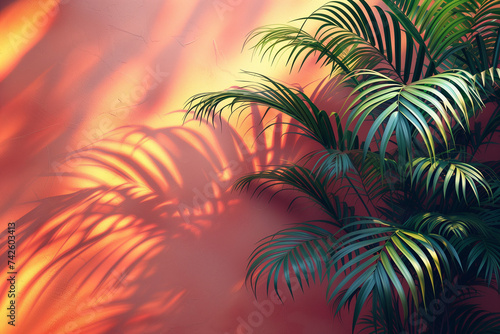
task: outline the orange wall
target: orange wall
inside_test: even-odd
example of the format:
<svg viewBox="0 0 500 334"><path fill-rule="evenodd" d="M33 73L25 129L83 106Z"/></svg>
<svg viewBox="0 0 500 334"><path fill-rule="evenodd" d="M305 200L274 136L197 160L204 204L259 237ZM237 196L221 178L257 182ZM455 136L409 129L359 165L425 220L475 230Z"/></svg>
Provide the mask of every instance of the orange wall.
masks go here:
<svg viewBox="0 0 500 334"><path fill-rule="evenodd" d="M286 22L311 12L324 2L317 0L177 0L25 0L0 2L0 186L0 242L5 250L7 222L17 221L16 328L0 320L0 333L59 333L296 334L351 333L350 315L334 320L325 299L325 287L316 285L303 293L295 286L295 301L286 293L284 305L260 291L258 302L244 284L247 260L257 241L291 223L311 219L311 208L286 211L289 199L284 193L272 202L228 191L234 179L261 166L295 160L305 146L293 137L281 137L286 128L276 128L254 143L255 134L262 129L259 110L252 110L249 117L212 126L191 121L182 127L182 104L195 93L227 88L245 78L239 70L251 70L305 86L322 78L324 73L309 63L302 72L289 74L286 67L251 58L251 50L240 51L247 33L260 25ZM337 92L333 100L319 96L318 105L338 110L345 92ZM4 311L10 299L1 293L0 306ZM8 282L1 278L0 291L8 291ZM0 278L8 275L4 264L0 269Z"/></svg>
<svg viewBox="0 0 500 334"><path fill-rule="evenodd" d="M285 22L308 13L318 7L322 1L212 0L166 1L44 0L2 2L0 17L0 117L0 185L0 222L17 221L17 316L15 329L0 320L0 333L288 333L341 333L350 331L349 318L334 323L321 285L296 294L294 302L288 294L284 306L261 294L258 304L244 284L246 260L258 240L293 222L310 218L308 211L286 212L287 197L280 197L270 205L265 200L228 192L231 181L259 166L296 158L295 138L281 136L282 129L275 129L254 145L259 110L253 110L253 116L215 128L193 121L182 127L182 104L194 93L227 88L243 78L240 69L259 71L303 86L322 77L320 72L311 70L289 76L286 68L251 59L251 51L240 52L246 33L260 25ZM0 300L3 310L9 301L3 293ZM8 288L6 281L1 279L0 292ZM1 241L7 240L3 226Z"/></svg>

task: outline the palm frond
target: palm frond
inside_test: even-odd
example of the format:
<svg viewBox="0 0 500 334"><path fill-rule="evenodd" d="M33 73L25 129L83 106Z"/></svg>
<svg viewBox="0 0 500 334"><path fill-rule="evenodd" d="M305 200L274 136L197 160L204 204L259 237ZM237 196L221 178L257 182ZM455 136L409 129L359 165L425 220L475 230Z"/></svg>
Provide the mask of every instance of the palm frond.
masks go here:
<svg viewBox="0 0 500 334"><path fill-rule="evenodd" d="M467 42L461 43L462 48L461 52L453 54L457 61L457 67L461 67L473 74L478 90L481 94L484 100L498 100L498 90L500 74L500 70L498 66L500 55L500 28L493 30L488 30L482 33L478 33L471 37ZM495 1L498 7L496 11L500 11L500 1ZM495 19L500 21L500 15Z"/></svg>
<svg viewBox="0 0 500 334"><path fill-rule="evenodd" d="M399 22L405 31L410 34L418 48L417 59L413 68L417 70L414 73L413 81L436 74L438 68L447 69L442 67L445 60L442 55L460 41L466 38L471 31L471 27L473 24L471 17L462 13L459 9L469 0L437 1L412 1L384 0L384 3L388 6L391 13ZM421 71L425 63L427 67L427 72Z"/></svg>
<svg viewBox="0 0 500 334"><path fill-rule="evenodd" d="M391 186L387 179L390 174L390 170L395 169L395 161L389 159L385 159L384 164L389 167L383 173L380 160L378 154L368 152L366 159L363 159L363 151L358 149L349 151L345 151L329 149L327 150L314 151L304 156L307 165L312 160L314 164L311 170L316 177L327 182L332 179L337 180L348 181L340 186L337 190L346 189L346 195L354 192L361 201L366 210L367 214L371 215L368 202L375 208L377 200L389 191Z"/></svg>
<svg viewBox="0 0 500 334"><path fill-rule="evenodd" d="M492 232L488 235L473 235L461 241L457 246L457 251L465 257L467 258L467 270L474 268L478 277L483 277L488 283L488 287L495 281L499 292L500 290L500 284L498 284L500 276L500 245L497 240L500 240L500 233L496 232Z"/></svg>
<svg viewBox="0 0 500 334"><path fill-rule="evenodd" d="M492 139L496 133L500 132L500 106L497 106L490 116L483 121L475 121L471 126L470 131L465 131L457 125L454 126L452 130L454 139L455 137L455 149L461 156L462 161L472 160L481 148L487 148L490 144L497 145L492 140Z"/></svg>
<svg viewBox="0 0 500 334"><path fill-rule="evenodd" d="M482 72L490 68L495 69L498 63L498 35L500 24L500 1L496 0L477 0L464 2L455 7L454 12L467 18L464 22L470 30L463 36L445 50L443 49L439 62L445 64L449 67L458 68L463 68L474 74Z"/></svg>
<svg viewBox="0 0 500 334"><path fill-rule="evenodd" d="M254 181L263 181L258 184L253 193L259 195L271 187L281 187L275 190L270 200L275 196L282 191L298 191L303 194L294 198L288 207L291 207L295 201L301 198L305 198L314 202L326 213L334 219L335 224L341 226L339 222L343 217L343 210L347 209L343 206L335 205L332 201L331 194L328 190L335 179L320 178L318 174L305 167L297 165L285 165L273 170L268 170L254 173L243 177L237 180L232 189L240 191L247 190Z"/></svg>
<svg viewBox="0 0 500 334"><path fill-rule="evenodd" d="M449 240L453 237L458 240L462 240L474 234L488 235L491 229L479 216L474 214L465 212L449 215L433 212L429 212L427 213L420 213L413 216L404 223L404 226L417 232L425 234L436 233L447 238Z"/></svg>
<svg viewBox="0 0 500 334"><path fill-rule="evenodd" d="M500 332L500 314L491 312L481 309L479 305L472 303L472 300L481 296L475 289L466 288L465 291L457 291L451 296L445 296L446 292L450 288L446 287L441 293L438 299L434 299L429 303L428 307L432 307L430 303L439 304L439 312L425 312L424 306L415 307L412 303L410 306L411 317L405 321L400 314L398 300L393 298L392 308L394 316L388 318L385 314L382 307L373 307L371 312L360 320L360 333L365 334L391 334L396 333L417 334L428 333L481 334L495 334ZM452 298L452 303L449 302Z"/></svg>
<svg viewBox="0 0 500 334"><path fill-rule="evenodd" d="M418 182L424 184L428 193L431 188L434 193L438 185L442 189L444 198L450 187L454 189L458 199L467 201L469 192L467 191L471 189L477 202L481 204L481 198L478 186L485 190L489 199L492 194L492 189L482 173L474 165L457 160L452 160L425 158L417 158L407 165L408 174L413 174L412 183Z"/></svg>
<svg viewBox="0 0 500 334"><path fill-rule="evenodd" d="M278 280L283 277L293 297L292 278L297 279L301 288L318 279L328 278L327 299L334 302L335 313L354 302L353 332L363 307L371 303L372 315L361 322L370 333L429 332L483 333L498 332L500 323L499 315L490 315L459 297L457 303L447 303L445 312L426 328L410 326L409 314L417 315L416 321L424 319L420 313L446 294L446 282L454 278L467 280L468 289L477 284L497 287L500 271L500 163L482 160L483 149L496 139L500 122L498 102L500 98L500 0L383 0L385 8L370 6L366 0L332 0L311 14L287 25L266 26L252 31L245 42L257 54L274 62L285 57L287 66L300 70L308 59L331 68L330 76L340 74L340 85L353 88L343 115L322 110L303 92L256 73L246 72L258 80L223 91L196 95L187 102L187 115L213 120L227 110L230 116L254 105L265 107L264 119L270 108L290 116L292 132L317 142L323 147L306 155L296 164L281 165L243 177L236 182L234 189L242 191L252 188L253 194L261 195L269 190L270 200L284 190L294 192L289 208L299 199L307 198L329 215L328 220L303 223L263 239L250 257L246 279L255 291L259 282L266 280L267 293L273 288L278 294ZM497 104L485 126L476 118L485 105ZM354 197L362 202L363 208L347 204ZM369 217L359 217L364 209Z"/></svg>
<svg viewBox="0 0 500 334"><path fill-rule="evenodd" d="M299 285L303 290L303 278L308 287L311 279L314 283L317 277L322 280L324 274L324 270L329 256L328 251L335 239L329 231L315 225L309 224L301 224L292 228L286 229L261 240L259 246L255 249L251 255L247 269L246 281L250 283L255 293L259 280L267 276L266 286L268 295L271 285L278 296L279 278L283 275L290 293L293 298L293 290L291 284L291 277L295 277L298 281Z"/></svg>
<svg viewBox="0 0 500 334"><path fill-rule="evenodd" d="M329 301L335 298L345 285L349 287L338 304L336 313L355 297L354 324L357 320L362 307L367 301L369 296L374 293L383 300L382 305L389 308L386 312L390 312L390 299L394 288L402 305L405 319L408 315L408 302L402 282L410 289L412 299L416 306L420 298L425 298L429 284L434 292L438 281L442 284L444 277L449 277L451 264L445 251L450 252L458 263L461 263L452 245L439 235L418 233L378 220L371 219L355 222L357 226L367 225L369 227L349 232L339 238L332 250L331 267L341 263L343 264L329 280L327 293ZM418 277L419 287L415 283L414 276ZM342 274L346 275L338 281Z"/></svg>
<svg viewBox="0 0 500 334"><path fill-rule="evenodd" d="M492 30L500 27L500 0L472 0L466 2L456 8L461 13L470 17L473 29L479 32L484 33L488 30Z"/></svg>
<svg viewBox="0 0 500 334"><path fill-rule="evenodd" d="M393 296L391 305L392 311L390 314L386 314L385 310L376 299L372 300L372 308L368 315L361 318L359 322L360 328L359 334L391 334L395 333L416 334L421 333L418 324L414 322L415 318L405 322L404 317L401 313L399 305L399 301L397 297ZM412 318L418 311L418 309L413 302L408 305L409 315L410 313ZM413 326L405 326L409 321L413 322Z"/></svg>
<svg viewBox="0 0 500 334"><path fill-rule="evenodd" d="M260 74L251 72L244 72L247 74L259 78L262 82L253 83L241 88L234 88L219 92L204 93L196 95L189 99L186 105L186 118L190 113L194 113L194 119L202 119L202 118L214 120L217 114L221 117L222 112L227 109L232 114L236 112L241 112L253 104L280 111L296 120L299 124L290 124L300 130L298 133L302 135L318 142L326 148L332 148L336 147L336 141L333 129L329 118L325 111L319 110L317 106L302 92L298 90L289 88L282 84L277 82L270 78Z"/></svg>
<svg viewBox="0 0 500 334"><path fill-rule="evenodd" d="M370 69L376 68L390 76L406 83L410 78L411 59L407 58L403 59L404 55L413 54L413 40L407 32L401 31L401 27L395 16L385 13L379 6L371 7L364 0L356 1L350 0L348 1L331 1L324 5L304 20L316 21L321 23L314 36L320 40L332 50L348 50L344 58L348 64L355 64L357 69L363 68ZM375 24L380 19L381 25Z"/></svg>
<svg viewBox="0 0 500 334"><path fill-rule="evenodd" d="M354 170L354 166L352 162L348 152L338 150L330 149L328 150L323 150L316 152L314 152L307 157L309 161L310 160L314 159L315 163L312 169L318 176L320 178L324 178L329 179L338 177L342 178L350 172Z"/></svg>
<svg viewBox="0 0 500 334"><path fill-rule="evenodd" d="M245 43L246 44L256 39L258 40L252 47L255 53L260 53L263 58L267 54L274 62L278 56L288 54L287 64L293 68L298 60L302 56L301 68L305 60L312 55L317 55L316 62L322 62L322 66L332 65L332 73L340 70L342 74L349 74L354 68L383 68L396 77L401 77L402 57L400 50L402 45L406 45L407 51L412 51L412 42L405 43L405 39L401 37L399 24L377 6L375 11L365 2L361 0L362 8L353 0L347 2L341 1L333 1L326 4L309 16L298 20L303 22L303 26L309 21L317 22L321 24L314 34L307 33L303 27L299 28L288 25L268 26L256 29L250 34ZM379 30L378 26L370 23L375 21L377 17L384 23L383 32ZM393 47L393 40L392 36L396 36Z"/></svg>
<svg viewBox="0 0 500 334"><path fill-rule="evenodd" d="M498 89L500 85L500 68L491 67L483 70L473 75L476 84L476 88L481 95L484 101L489 102L497 102L500 96L498 92ZM499 42L500 40L500 33L499 35Z"/></svg>
<svg viewBox="0 0 500 334"><path fill-rule="evenodd" d="M481 309L479 305L475 304L460 303L454 307L450 315L443 324L442 332L445 333L468 334L496 334L500 333L500 313L494 313Z"/></svg>
<svg viewBox="0 0 500 334"><path fill-rule="evenodd" d="M360 180L360 185L364 190L371 202L375 202L383 196L394 189L394 180L391 176L396 176L398 167L396 161L386 156L382 161L379 154L372 152L367 152L365 157L362 150L357 150L351 153L353 164Z"/></svg>
<svg viewBox="0 0 500 334"><path fill-rule="evenodd" d="M370 143L379 129L385 124L384 132L380 142L380 157L384 157L389 141L395 131L401 159L413 156L413 139L416 134L421 136L430 157L435 157L435 143L432 130L428 123L432 123L437 130L443 142L447 143L451 127L451 119L468 130L471 110L480 107L482 103L477 92L473 87L473 79L471 75L462 71L453 71L440 74L405 85L393 80L386 76L375 71L361 70L351 74L357 77L364 76L369 78L356 87L352 94L359 92L348 108L350 112L347 120L346 129L356 121L352 134L357 137L360 128L371 114L375 119L366 137L366 142ZM364 149L365 155L369 148L369 145L365 145ZM454 101L455 108L450 101Z"/></svg>
<svg viewBox="0 0 500 334"><path fill-rule="evenodd" d="M321 66L332 66L331 73L336 72L340 70L345 73L349 73L355 66L355 58L348 61L349 57L346 57L345 50L341 49L329 48L329 44L323 44L328 41L317 39L302 29L289 25L273 25L258 28L252 31L245 41L245 45L250 43L254 40L258 40L251 48L255 54L260 54L263 60L267 55L273 64L278 57L289 54L285 65L290 65L290 71L294 68L301 57L302 59L299 66L299 71L307 59L312 55L317 55L316 64L321 62Z"/></svg>
<svg viewBox="0 0 500 334"><path fill-rule="evenodd" d="M490 207L486 207L488 208L477 208L477 214L484 223L491 227L496 228L500 230L500 208L498 207L494 208ZM496 198L499 199L498 195Z"/></svg>

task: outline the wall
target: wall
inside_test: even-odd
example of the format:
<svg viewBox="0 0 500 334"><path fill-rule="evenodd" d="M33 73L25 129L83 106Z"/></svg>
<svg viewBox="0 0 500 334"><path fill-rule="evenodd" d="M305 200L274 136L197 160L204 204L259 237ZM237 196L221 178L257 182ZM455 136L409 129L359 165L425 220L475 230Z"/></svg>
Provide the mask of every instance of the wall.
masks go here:
<svg viewBox="0 0 500 334"><path fill-rule="evenodd" d="M349 313L333 321L330 308L325 302L325 286L316 285L303 292L293 284L294 298L284 292L283 303L259 289L257 302L244 282L247 260L257 241L289 224L310 219L315 209L305 205L286 212L290 196L284 194L271 201L229 191L235 179L264 165L293 161L309 147L292 136L282 136L287 126L274 128L255 142L255 135L266 126L259 122L262 111L252 109L247 118L226 120L213 126L193 121L182 124L184 102L195 93L225 89L246 78L240 70L258 71L293 84L298 83L310 90L325 74L308 62L300 74L252 57L250 49L240 50L248 32L261 25L286 22L315 10L323 1L212 0L166 1L112 0L4 1L0 4L0 149L0 215L2 243L6 238L8 221L16 221L17 245L16 262L16 328L1 321L1 333L99 333L252 334L351 333ZM329 110L339 110L345 92L336 92L335 96L318 97L318 103ZM0 296L2 310L9 302L6 293ZM1 291L7 291L10 283L2 278ZM494 304L498 296L492 296L485 303ZM6 267L0 274L8 278Z"/></svg>
<svg viewBox="0 0 500 334"><path fill-rule="evenodd" d="M194 121L182 126L182 104L195 93L226 88L245 78L239 70L254 70L304 85L321 77L320 72L311 70L289 76L286 68L251 59L251 51L240 51L247 32L260 25L285 22L313 11L322 1L209 0L174 1L44 0L2 2L0 25L2 52L0 66L0 137L1 169L0 222L17 221L16 328L0 322L1 333L318 333L349 331L349 320L334 325L323 286L311 287L305 295L295 287L295 301L284 293L284 305L260 292L258 302L244 283L246 261L257 241L292 222L309 219L309 211L298 209L288 214L286 195L271 203L228 191L233 180L261 165L295 159L295 138L280 136L285 128L276 129L254 144L254 135L259 129L259 110L252 110L252 117L212 127ZM2 293L1 306L10 302ZM9 285L3 280L2 291Z"/></svg>

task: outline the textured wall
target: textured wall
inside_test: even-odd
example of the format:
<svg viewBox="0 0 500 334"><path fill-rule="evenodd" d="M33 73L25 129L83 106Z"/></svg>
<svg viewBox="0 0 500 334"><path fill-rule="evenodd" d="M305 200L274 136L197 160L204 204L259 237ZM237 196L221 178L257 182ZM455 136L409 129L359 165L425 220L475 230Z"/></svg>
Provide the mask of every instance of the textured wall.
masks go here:
<svg viewBox="0 0 500 334"><path fill-rule="evenodd" d="M302 73L290 72L281 64L272 65L241 49L247 33L261 25L286 22L309 13L323 3L319 0L60 0L2 1L0 7L0 247L6 250L7 222L16 221L17 244L16 259L16 327L8 326L4 310L1 314L0 333L64 333L301 334L351 333L349 313L333 321L330 308L325 302L325 287L317 285L302 291L293 284L294 298L283 292L284 304L261 289L256 300L244 283L248 257L258 240L292 223L313 218L315 209L304 204L287 213L290 194L278 195L273 201L230 192L230 185L235 179L264 165L293 161L311 146L291 136L282 137L285 126L272 129L255 142L255 136L266 125L259 122L262 111L250 109L248 117L225 119L213 126L193 121L182 126L183 104L192 94L226 88L245 78L241 70L257 71L292 84L300 84L309 94L326 74L307 62ZM331 92L327 84L315 94L318 106L333 111L339 109L346 92ZM0 271L0 307L5 310L9 302L5 254ZM484 305L498 308L498 294L484 299Z"/></svg>
<svg viewBox="0 0 500 334"><path fill-rule="evenodd" d="M181 127L183 103L194 93L227 88L244 77L239 70L254 70L303 86L323 76L312 69L290 75L285 67L251 59L251 50L240 51L247 32L260 25L285 22L312 12L322 1L215 0L161 1L118 0L2 1L0 13L0 155L0 222L17 221L17 315L15 331L2 320L0 326L1 333L210 333L316 334L349 332L349 317L334 323L321 286L312 287L305 295L295 286L295 301L284 293L285 305L261 293L257 302L244 284L246 261L256 242L293 221L309 219L310 209L286 213L287 199L285 195L268 204L266 199L254 199L228 191L231 181L261 165L293 160L302 146L297 146L293 137L281 137L279 127L254 144L254 136L263 126L258 124L258 110L253 110L250 117L213 127L193 122ZM8 302L6 294L0 296L2 310ZM6 291L7 283L2 278L1 291ZM2 240L7 240L2 226Z"/></svg>

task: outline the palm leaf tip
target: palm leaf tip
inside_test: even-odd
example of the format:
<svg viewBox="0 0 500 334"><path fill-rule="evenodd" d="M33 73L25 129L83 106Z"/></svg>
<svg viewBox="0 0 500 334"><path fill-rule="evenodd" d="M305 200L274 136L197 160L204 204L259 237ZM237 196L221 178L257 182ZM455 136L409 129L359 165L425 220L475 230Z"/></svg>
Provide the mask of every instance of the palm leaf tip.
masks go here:
<svg viewBox="0 0 500 334"><path fill-rule="evenodd" d="M260 279L267 276L266 289L268 294L271 286L279 297L278 288L280 279L283 278L292 297L294 292L292 285L292 278L296 279L301 289L303 289L303 279L308 287L311 281L315 282L316 278L322 278L324 274L324 268L328 255L327 251L334 240L333 235L325 229L311 224L305 224L281 231L271 236L261 240L260 244L251 255L247 269L246 281L250 283L254 291L256 291Z"/></svg>
<svg viewBox="0 0 500 334"><path fill-rule="evenodd" d="M356 305L354 313L354 326L363 306L372 292L376 291L381 296L392 296L396 292L403 306L405 319L408 315L408 300L401 282L410 288L412 302L417 306L420 298L425 298L427 289L430 283L432 291L436 291L436 275L441 285L446 277L450 278L450 261L446 251L450 251L455 259L460 261L452 245L438 236L420 234L407 229L395 227L389 225L378 227L369 227L348 233L337 239L337 247L334 252L329 267L335 267L335 273L329 280L327 293L329 302L336 297L344 286L349 286L345 294L341 299L336 311L337 312L349 302L356 297ZM379 224L374 220L358 221L356 225L366 225ZM415 281L414 276L418 278L418 287ZM346 274L344 278L340 279L342 274Z"/></svg>

